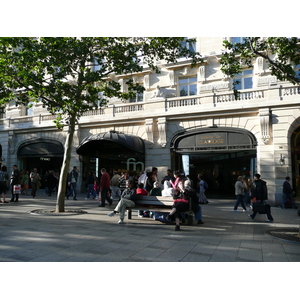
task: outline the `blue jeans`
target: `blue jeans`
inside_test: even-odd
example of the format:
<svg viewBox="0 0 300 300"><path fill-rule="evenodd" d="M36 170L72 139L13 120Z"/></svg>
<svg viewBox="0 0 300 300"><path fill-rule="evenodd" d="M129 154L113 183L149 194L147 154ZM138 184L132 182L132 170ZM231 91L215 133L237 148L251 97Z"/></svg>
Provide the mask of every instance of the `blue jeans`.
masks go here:
<svg viewBox="0 0 300 300"><path fill-rule="evenodd" d="M244 200L245 207L248 203L250 203L249 199L250 201L250 196L248 191L245 191Z"/></svg>
<svg viewBox="0 0 300 300"><path fill-rule="evenodd" d="M73 200L76 200L76 196L77 196L76 190L77 182L71 182L71 186L69 187L71 187L69 192L67 193L67 197L69 197L72 193L73 195Z"/></svg>
<svg viewBox="0 0 300 300"><path fill-rule="evenodd" d="M240 194L238 196L237 194L237 199L235 204L234 206L234 210L237 210L238 207L241 203L241 205L245 211L246 209L244 202L244 196Z"/></svg>
<svg viewBox="0 0 300 300"><path fill-rule="evenodd" d="M195 216L195 220L200 221L198 220L202 220L202 208L200 204L199 207L199 211L195 213L194 211Z"/></svg>
<svg viewBox="0 0 300 300"><path fill-rule="evenodd" d="M94 189L94 184L88 184L87 193L87 197L89 200L90 194L93 196L94 199L96 197L96 193Z"/></svg>

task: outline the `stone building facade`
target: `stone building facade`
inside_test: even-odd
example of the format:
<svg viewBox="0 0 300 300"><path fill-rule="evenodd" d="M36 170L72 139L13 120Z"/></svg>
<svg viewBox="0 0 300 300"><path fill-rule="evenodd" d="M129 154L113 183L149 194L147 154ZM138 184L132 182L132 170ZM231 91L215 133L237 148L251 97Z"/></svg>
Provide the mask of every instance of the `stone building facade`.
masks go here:
<svg viewBox="0 0 300 300"><path fill-rule="evenodd" d="M287 82L281 82L271 75L263 58L257 58L252 69L246 69L236 77L240 80L240 97L235 99L232 90L232 79L226 77L220 70L220 61L223 38L198 38L194 45L186 45L194 48L204 56L204 62L194 67L184 57L176 64L158 63L161 73L157 74L146 67L142 73L114 77L126 91L126 79L131 78L145 87L145 92L136 98L126 102L121 99L109 99L109 104L105 107L85 113L77 125L74 138L71 165L78 166L83 190L87 172L91 170L98 172L103 166L111 173L113 169L139 174L147 168L158 167L160 179L166 174L167 169L183 169L195 183L199 174L203 174L208 182L211 198L234 197L234 186L237 176L244 175L252 178L257 171L268 184L269 200L276 205L282 204L282 184L286 176L290 176L298 196L300 187L300 138L300 109L299 105L300 89ZM67 129L59 130L54 126L53 117L39 103L30 108L16 106L11 102L0 122L0 148L1 165L6 164L9 170L13 164L18 164L20 169L30 169L36 166L43 175L49 169L60 170L64 149L64 143Z"/></svg>

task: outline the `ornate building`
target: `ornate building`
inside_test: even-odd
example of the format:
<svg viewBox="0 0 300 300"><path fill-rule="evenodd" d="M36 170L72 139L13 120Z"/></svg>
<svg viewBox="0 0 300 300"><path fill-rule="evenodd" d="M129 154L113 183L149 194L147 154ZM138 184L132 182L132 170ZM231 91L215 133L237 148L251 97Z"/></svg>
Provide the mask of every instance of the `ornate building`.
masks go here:
<svg viewBox="0 0 300 300"><path fill-rule="evenodd" d="M200 52L204 57L204 62L194 67L190 66L190 61L182 59L176 64L166 64L162 62L159 66L161 73L157 74L146 67L142 73L115 77L125 91L128 77L144 85L145 91L130 101L125 102L119 99L109 99L109 103L106 107L88 112L80 120L74 137L71 165L77 165L80 171L80 179L83 189L87 173L90 169L98 172L103 166L111 173L113 169L124 170L138 174L147 168L158 167L160 179L164 176L168 168L177 169L183 168L196 184L198 174L203 174L209 185L208 193L215 198L234 197L234 183L239 175L253 176L258 171L267 182L270 199L276 206L282 202L282 183L286 176L290 176L298 195L300 187L299 177L300 147L300 111L299 107L300 89L287 82L281 82L271 75L263 58L257 58L252 69L246 69L236 77L240 82L238 87L241 92L239 98L235 99L232 89L232 79L226 77L220 70L220 61L223 38L202 38L198 37L195 44L187 46ZM53 118L39 103L30 108L17 106L11 102L0 122L0 150L1 164L6 164L9 170L13 164L18 164L19 168L29 170L36 166L42 175L49 169L60 170L64 149L65 131L58 130L53 123Z"/></svg>

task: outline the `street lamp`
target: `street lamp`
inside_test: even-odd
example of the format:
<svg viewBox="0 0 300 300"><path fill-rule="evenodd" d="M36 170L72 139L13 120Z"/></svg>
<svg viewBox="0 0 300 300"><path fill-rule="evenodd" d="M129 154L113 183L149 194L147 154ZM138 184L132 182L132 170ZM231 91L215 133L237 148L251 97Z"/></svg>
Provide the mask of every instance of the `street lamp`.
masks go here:
<svg viewBox="0 0 300 300"><path fill-rule="evenodd" d="M280 166L283 166L285 163L285 158L281 153L280 155L280 161L279 159Z"/></svg>

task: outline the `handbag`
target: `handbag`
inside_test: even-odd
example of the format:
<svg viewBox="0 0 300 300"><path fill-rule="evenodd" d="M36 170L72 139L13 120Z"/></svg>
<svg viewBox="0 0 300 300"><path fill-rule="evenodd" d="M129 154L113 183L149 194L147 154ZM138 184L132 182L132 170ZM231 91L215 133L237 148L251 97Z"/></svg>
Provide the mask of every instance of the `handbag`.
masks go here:
<svg viewBox="0 0 300 300"><path fill-rule="evenodd" d="M259 203L253 203L253 212L256 212L260 214L266 214L271 212L271 209L269 204Z"/></svg>

